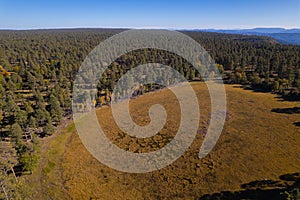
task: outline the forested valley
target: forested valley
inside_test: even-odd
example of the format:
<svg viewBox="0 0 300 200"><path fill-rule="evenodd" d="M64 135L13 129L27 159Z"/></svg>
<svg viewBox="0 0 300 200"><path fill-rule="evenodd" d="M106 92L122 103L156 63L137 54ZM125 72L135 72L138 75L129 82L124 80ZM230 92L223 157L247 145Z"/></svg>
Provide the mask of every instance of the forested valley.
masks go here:
<svg viewBox="0 0 300 200"><path fill-rule="evenodd" d="M0 135L1 139L0 154L0 183L3 195L14 190L15 177L31 172L38 165L40 148L39 139L53 134L63 118L69 117L72 113L71 104L71 97L73 82L76 76L77 71L89 52L105 39L124 30L120 29L66 29L60 30L0 31ZM183 32L194 39L204 47L212 57L223 78L224 82L230 84L236 83L244 85L250 88L276 93L286 100L300 101L300 46L294 45L288 45L277 43L274 39L267 37L199 32ZM151 62L161 63L173 67L190 81L202 81L203 77L185 60L169 52L152 49L146 49L127 53L110 65L109 69L105 71L97 87L98 91L96 96L95 106L109 105L112 91L117 81L129 70L139 65ZM149 84L144 86L140 89L139 94L157 89L156 85Z"/></svg>

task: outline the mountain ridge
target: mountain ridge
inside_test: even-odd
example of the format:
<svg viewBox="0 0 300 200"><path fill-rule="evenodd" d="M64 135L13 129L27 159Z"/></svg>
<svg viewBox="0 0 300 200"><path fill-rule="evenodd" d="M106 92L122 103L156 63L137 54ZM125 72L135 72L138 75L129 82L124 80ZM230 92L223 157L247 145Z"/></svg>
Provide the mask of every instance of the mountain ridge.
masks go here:
<svg viewBox="0 0 300 200"><path fill-rule="evenodd" d="M300 45L300 29L298 28L287 29L283 28L253 28L251 29L191 29L188 31L207 32L214 32L218 33L235 34L250 35L263 36L268 36L273 38L277 40L279 43L288 44Z"/></svg>

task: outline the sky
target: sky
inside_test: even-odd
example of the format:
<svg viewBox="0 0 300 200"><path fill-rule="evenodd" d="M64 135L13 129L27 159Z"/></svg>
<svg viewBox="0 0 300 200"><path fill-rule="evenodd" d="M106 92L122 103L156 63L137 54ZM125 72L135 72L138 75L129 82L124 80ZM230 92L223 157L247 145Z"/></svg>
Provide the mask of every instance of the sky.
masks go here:
<svg viewBox="0 0 300 200"><path fill-rule="evenodd" d="M94 28L148 28L205 29L212 28L219 29L238 29L260 27L269 27L300 28L300 0L179 0L99 0L82 0L78 1L56 0L0 0L0 29L30 29L53 28L85 28L89 27Z"/></svg>

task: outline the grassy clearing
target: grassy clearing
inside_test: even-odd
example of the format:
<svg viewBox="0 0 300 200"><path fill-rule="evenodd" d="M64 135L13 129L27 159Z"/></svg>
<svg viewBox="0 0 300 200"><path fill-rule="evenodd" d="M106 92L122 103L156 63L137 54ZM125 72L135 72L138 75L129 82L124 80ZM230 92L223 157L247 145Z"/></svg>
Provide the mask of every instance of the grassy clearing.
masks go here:
<svg viewBox="0 0 300 200"><path fill-rule="evenodd" d="M62 131L57 133L49 138L43 139L43 149L41 155L42 159L41 159L39 167L35 170L31 176L26 177L26 186L25 190L29 188L35 188L27 194L26 193L27 198L32 199L68 199L67 193L65 189L63 184L62 173L62 167L61 165L63 156L68 143L71 137L75 130L75 127L73 123L71 123Z"/></svg>
<svg viewBox="0 0 300 200"><path fill-rule="evenodd" d="M46 155L48 160L43 178L44 182L40 184L50 194L58 194L58 199L160 199L191 199L204 195L228 190L233 191L241 190L241 184L262 180L277 180L280 175L300 172L300 127L293 124L299 120L299 114L294 114L271 112L275 108L287 108L300 107L299 103L282 101L272 94L266 93L259 93L248 90L244 90L235 85L226 85L229 118L226 123L219 141L211 153L205 158L200 160L197 156L204 136L199 133L187 152L170 166L154 172L142 174L132 174L119 172L107 167L92 157L82 144L73 127L66 128L64 136L55 139L50 145ZM152 104L157 103L164 105L168 115L166 125L158 136L145 139L137 139L130 137L119 130L114 122L109 107L103 108L97 112L100 123L108 137L116 144L124 149L135 152L148 152L159 148L172 139L175 134L179 124L180 114L175 95L166 90L147 94L130 102L130 107L133 119L140 125L149 123L148 109ZM210 104L208 91L203 83L192 83L198 97L201 113L199 128L200 132L205 131L209 117Z"/></svg>

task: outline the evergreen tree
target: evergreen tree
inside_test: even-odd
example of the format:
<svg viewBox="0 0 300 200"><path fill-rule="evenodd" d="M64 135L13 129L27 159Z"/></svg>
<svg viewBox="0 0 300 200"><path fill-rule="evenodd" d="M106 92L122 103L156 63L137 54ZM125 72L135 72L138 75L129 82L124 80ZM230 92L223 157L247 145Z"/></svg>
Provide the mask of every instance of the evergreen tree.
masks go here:
<svg viewBox="0 0 300 200"><path fill-rule="evenodd" d="M21 127L18 123L14 123L11 127L10 129L10 133L14 139L14 141L16 145L20 144L20 143L22 139L23 132Z"/></svg>
<svg viewBox="0 0 300 200"><path fill-rule="evenodd" d="M60 106L60 104L56 97L52 94L51 93L49 102L50 106L50 115L53 121L56 122L60 122L60 121L62 118L62 114L63 112Z"/></svg>
<svg viewBox="0 0 300 200"><path fill-rule="evenodd" d="M47 135L52 135L54 133L55 129L55 128L52 124L51 122L47 122L46 126L43 128L44 133Z"/></svg>

